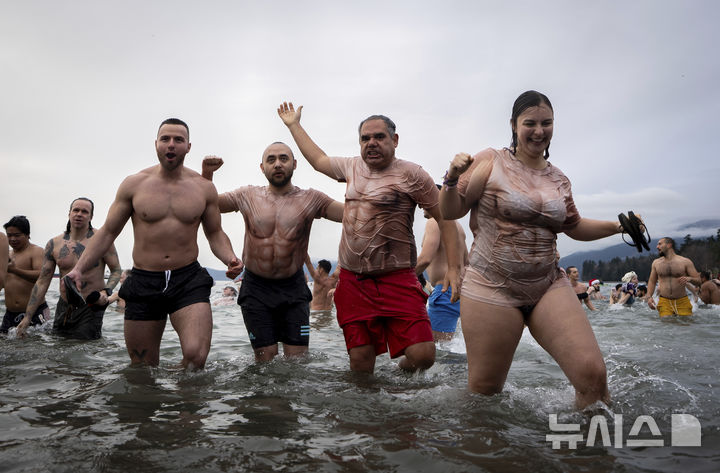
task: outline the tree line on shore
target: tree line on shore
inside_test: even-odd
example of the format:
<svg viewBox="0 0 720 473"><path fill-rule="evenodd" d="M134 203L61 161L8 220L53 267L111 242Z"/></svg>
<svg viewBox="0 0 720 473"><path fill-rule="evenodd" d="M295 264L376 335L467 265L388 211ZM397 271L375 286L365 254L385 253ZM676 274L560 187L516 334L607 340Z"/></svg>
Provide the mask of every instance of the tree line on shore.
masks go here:
<svg viewBox="0 0 720 473"><path fill-rule="evenodd" d="M623 275L630 271L635 271L641 281L648 281L652 263L658 256L657 252L635 257L627 257L623 259L616 257L608 261L601 261L587 260L582 263L582 278L586 280L595 278L605 281L619 281ZM698 271L710 270L715 277L720 267L720 229L718 229L717 234L706 238L695 239L689 234L685 236L681 242L676 240L676 252L692 261Z"/></svg>

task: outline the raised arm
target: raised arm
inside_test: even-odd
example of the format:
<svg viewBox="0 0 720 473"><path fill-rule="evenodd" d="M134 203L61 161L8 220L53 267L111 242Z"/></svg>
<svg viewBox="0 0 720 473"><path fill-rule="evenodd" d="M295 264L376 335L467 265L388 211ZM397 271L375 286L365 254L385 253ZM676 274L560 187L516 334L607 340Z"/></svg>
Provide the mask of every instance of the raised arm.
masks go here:
<svg viewBox="0 0 720 473"><path fill-rule="evenodd" d="M444 218L450 220L461 218L471 209L484 193L486 183L491 173L493 164L492 150L487 150L474 156L464 153L457 154L453 159L444 180L440 196L440 209ZM466 172L470 173L464 196L458 190L458 179Z"/></svg>
<svg viewBox="0 0 720 473"><path fill-rule="evenodd" d="M325 153L309 136L300 124L301 113L303 106L299 106L296 111L292 103L285 102L278 107L278 114L291 133L292 137L303 155L314 169L332 178L336 178L332 172L329 158Z"/></svg>
<svg viewBox="0 0 720 473"><path fill-rule="evenodd" d="M207 156L203 159L202 166L202 177L212 182L214 173L225 163L222 158L215 156ZM220 213L226 213L234 211L233 205L227 194L223 193L218 196L218 206Z"/></svg>
<svg viewBox="0 0 720 473"><path fill-rule="evenodd" d="M439 227L437 221L434 219L428 219L426 224L421 247L421 251L417 258L417 264L415 270L416 274L419 275L423 273L435 257L440 246L441 239Z"/></svg>
<svg viewBox="0 0 720 473"><path fill-rule="evenodd" d="M201 173L204 178L212 182L214 173L225 163L222 158L213 155L209 155L204 157L201 167Z"/></svg>

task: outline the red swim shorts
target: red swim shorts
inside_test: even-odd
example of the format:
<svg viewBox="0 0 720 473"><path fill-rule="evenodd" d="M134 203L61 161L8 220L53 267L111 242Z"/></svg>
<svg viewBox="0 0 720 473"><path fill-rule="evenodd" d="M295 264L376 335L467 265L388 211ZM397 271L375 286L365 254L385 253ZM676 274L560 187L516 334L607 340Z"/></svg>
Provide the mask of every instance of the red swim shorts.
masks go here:
<svg viewBox="0 0 720 473"><path fill-rule="evenodd" d="M422 342L433 342L431 327L426 308L427 295L422 289L413 269L404 269L376 276L364 276L342 269L334 296L338 321L344 333L347 349L365 345L374 345L376 356L389 350L392 359L402 355L406 347Z"/></svg>

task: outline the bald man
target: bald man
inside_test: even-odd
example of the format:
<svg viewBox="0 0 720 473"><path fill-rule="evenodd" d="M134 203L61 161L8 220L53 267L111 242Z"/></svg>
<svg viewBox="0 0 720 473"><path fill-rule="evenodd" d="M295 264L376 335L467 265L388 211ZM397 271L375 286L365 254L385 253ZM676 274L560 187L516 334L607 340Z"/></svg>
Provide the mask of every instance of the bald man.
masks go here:
<svg viewBox="0 0 720 473"><path fill-rule="evenodd" d="M243 252L245 271L238 299L254 352L256 361L269 361L278 354L278 343L282 341L284 357L301 356L307 352L309 343L309 303L312 298L303 270L313 220L322 217L338 222L342 222L343 204L332 199L323 193L312 189L302 189L292 184L292 177L297 164L291 149L285 143L275 142L265 148L259 165L268 182L267 186L246 186L219 195L219 206L221 213L240 211L244 218L246 231ZM203 176L211 180L214 172L224 163L220 157L208 156L203 162Z"/></svg>

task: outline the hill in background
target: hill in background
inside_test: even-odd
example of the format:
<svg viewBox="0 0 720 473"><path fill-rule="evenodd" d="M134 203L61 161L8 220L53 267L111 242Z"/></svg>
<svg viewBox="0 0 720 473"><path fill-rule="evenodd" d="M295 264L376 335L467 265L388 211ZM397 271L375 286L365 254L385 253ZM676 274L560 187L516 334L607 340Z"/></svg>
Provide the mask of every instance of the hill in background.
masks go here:
<svg viewBox="0 0 720 473"><path fill-rule="evenodd" d="M622 244L614 245L603 249L597 250L578 252L572 254L561 258L559 263L561 267L566 268L569 266L575 266L582 270L583 263L588 260L597 261L609 261L616 257L624 258L636 256L640 255L637 249L626 244ZM643 252L642 255L647 255L647 252Z"/></svg>

